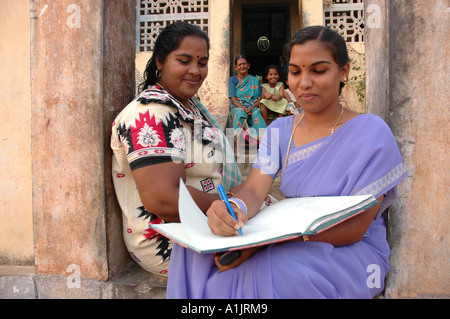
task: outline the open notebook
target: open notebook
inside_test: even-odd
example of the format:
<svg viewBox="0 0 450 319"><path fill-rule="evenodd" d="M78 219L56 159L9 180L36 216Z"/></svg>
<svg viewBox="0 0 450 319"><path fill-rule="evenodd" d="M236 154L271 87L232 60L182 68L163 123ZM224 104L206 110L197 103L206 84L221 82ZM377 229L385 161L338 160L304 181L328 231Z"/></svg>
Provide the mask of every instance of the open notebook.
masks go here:
<svg viewBox="0 0 450 319"><path fill-rule="evenodd" d="M181 223L169 223L150 225L153 229L172 240L185 247L201 253L222 251L262 245L286 240L303 235L315 234L333 226L371 207L377 203L376 199L371 195L289 198L280 201L268 207L263 209L242 228L243 234L229 237L225 237L214 235L207 224L207 217L198 207L180 178L179 203L179 211Z"/></svg>

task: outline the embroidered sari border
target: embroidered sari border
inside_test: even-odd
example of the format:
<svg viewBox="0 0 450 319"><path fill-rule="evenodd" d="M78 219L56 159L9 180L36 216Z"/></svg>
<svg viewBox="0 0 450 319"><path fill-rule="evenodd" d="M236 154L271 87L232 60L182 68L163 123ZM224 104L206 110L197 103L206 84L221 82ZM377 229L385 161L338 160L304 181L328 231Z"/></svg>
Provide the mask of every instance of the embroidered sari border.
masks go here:
<svg viewBox="0 0 450 319"><path fill-rule="evenodd" d="M407 169L403 163L400 163L389 172L385 175L376 181L355 193L354 195L364 195L371 194L376 195L383 191L387 187L392 184L400 178L407 173Z"/></svg>
<svg viewBox="0 0 450 319"><path fill-rule="evenodd" d="M323 143L319 143L314 145L313 145L305 149L302 149L292 153L289 156L288 165L295 163L299 161L307 158L313 154L322 144Z"/></svg>

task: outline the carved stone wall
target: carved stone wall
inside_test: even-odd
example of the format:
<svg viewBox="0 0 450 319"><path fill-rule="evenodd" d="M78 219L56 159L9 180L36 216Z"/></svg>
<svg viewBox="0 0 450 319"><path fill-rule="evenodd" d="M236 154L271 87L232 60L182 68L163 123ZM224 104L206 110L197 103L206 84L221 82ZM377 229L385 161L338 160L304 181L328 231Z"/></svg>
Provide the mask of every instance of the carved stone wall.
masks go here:
<svg viewBox="0 0 450 319"><path fill-rule="evenodd" d="M200 26L204 31L209 32L209 27L210 15L209 0L157 0L138 0L136 36L137 40L136 53L152 51L154 43L161 30L174 21L181 20Z"/></svg>

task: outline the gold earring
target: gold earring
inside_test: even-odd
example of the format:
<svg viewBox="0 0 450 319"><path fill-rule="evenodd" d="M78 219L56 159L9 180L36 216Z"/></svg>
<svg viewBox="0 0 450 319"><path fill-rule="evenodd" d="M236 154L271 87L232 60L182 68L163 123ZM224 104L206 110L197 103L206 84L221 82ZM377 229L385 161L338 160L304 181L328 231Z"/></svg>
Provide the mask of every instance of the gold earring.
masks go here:
<svg viewBox="0 0 450 319"><path fill-rule="evenodd" d="M158 68L155 72L156 79L159 79L161 76L161 70L159 69Z"/></svg>

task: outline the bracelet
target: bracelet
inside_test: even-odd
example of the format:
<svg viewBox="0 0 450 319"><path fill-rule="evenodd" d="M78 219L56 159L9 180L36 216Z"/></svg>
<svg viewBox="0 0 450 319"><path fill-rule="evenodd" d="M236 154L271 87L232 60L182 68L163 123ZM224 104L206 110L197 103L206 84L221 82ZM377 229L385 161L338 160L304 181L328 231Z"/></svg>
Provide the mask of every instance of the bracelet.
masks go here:
<svg viewBox="0 0 450 319"><path fill-rule="evenodd" d="M247 207L245 203L240 199L238 198L233 198L235 197L228 199L230 203L232 203L236 205L239 208L246 214L247 214Z"/></svg>

